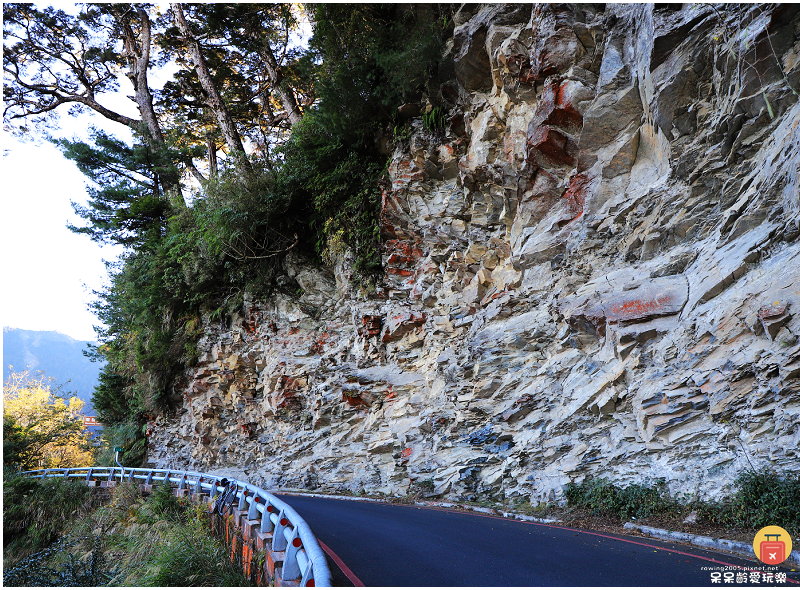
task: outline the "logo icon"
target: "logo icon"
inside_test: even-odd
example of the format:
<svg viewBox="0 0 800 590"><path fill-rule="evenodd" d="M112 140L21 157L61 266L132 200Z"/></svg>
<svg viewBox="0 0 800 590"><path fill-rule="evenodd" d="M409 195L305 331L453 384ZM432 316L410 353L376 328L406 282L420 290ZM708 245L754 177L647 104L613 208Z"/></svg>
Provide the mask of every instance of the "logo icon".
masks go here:
<svg viewBox="0 0 800 590"><path fill-rule="evenodd" d="M759 560L768 565L777 565L786 560L792 550L792 546L791 537L785 529L777 526L767 526L758 531L753 542L754 553Z"/></svg>

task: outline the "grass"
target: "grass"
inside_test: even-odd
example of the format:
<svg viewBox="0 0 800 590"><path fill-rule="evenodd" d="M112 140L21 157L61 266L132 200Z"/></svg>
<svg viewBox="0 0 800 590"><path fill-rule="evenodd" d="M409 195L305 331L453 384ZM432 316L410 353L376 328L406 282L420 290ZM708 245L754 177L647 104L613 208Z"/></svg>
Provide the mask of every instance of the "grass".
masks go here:
<svg viewBox="0 0 800 590"><path fill-rule="evenodd" d="M748 470L741 473L734 482L735 493L719 501L706 501L695 498L670 496L664 481L619 487L602 478L585 480L580 484L569 483L564 490L568 506L589 510L594 515L610 516L625 519L643 519L651 516L687 514L696 510L699 523L750 529L758 529L770 525L780 526L794 536L800 535L800 474L789 472L781 473L765 468L760 470Z"/></svg>
<svg viewBox="0 0 800 590"><path fill-rule="evenodd" d="M604 478L586 480L580 484L568 483L564 491L569 506L575 506L590 510L593 515L611 515L626 519L643 519L655 514L676 513L681 510L681 503L669 495L665 480L660 480L652 485L648 483L642 484L632 484L622 488L610 483Z"/></svg>
<svg viewBox="0 0 800 590"><path fill-rule="evenodd" d="M66 524L86 516L99 501L83 482L65 481L52 478L43 480L17 476L10 472L4 471L3 500L3 539L4 567L8 567L44 549L59 539Z"/></svg>
<svg viewBox="0 0 800 590"><path fill-rule="evenodd" d="M7 566L10 555L7 545L4 549L4 586L249 586L239 564L231 562L229 549L212 537L209 517L204 505L194 504L183 498L176 498L168 485L160 485L147 499L141 498L137 484L122 484L115 487L106 504L72 519L53 526L51 531L57 538L45 549L23 555L17 553L12 568ZM72 485L57 479L34 484L58 493L60 497L69 491L88 491L84 484ZM40 511L36 514L49 522L51 515ZM17 484L21 491L25 486Z"/></svg>

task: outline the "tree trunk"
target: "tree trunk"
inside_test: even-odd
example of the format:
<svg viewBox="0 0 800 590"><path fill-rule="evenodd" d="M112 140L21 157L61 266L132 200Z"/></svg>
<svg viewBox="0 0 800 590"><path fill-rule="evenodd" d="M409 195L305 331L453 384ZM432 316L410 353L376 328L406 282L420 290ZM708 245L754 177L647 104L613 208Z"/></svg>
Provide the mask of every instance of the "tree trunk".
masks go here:
<svg viewBox="0 0 800 590"><path fill-rule="evenodd" d="M236 127L209 72L198 41L192 34L183 12L181 4L177 3L170 4L176 23L181 31L188 51L201 84L208 96L207 102L215 116L227 145L231 151L240 155L237 165L242 167L248 173L251 169L249 162L245 156L245 152L242 140Z"/></svg>
<svg viewBox="0 0 800 590"><path fill-rule="evenodd" d="M216 152L217 148L212 138L207 136L206 140L208 156L209 168L209 179L216 179L218 171L218 167L217 158Z"/></svg>
<svg viewBox="0 0 800 590"><path fill-rule="evenodd" d="M147 132L146 139L152 150L158 153L159 160L164 157L163 153L166 149L165 139L153 105L153 97L149 88L148 77L151 42L151 22L145 9L141 7L136 7L136 12L140 22L141 30L141 37L138 42L135 34L128 20L122 17L115 16L122 27L125 35L123 41L130 69L129 77L134 87L134 97L142 117ZM180 198L171 199L174 203L186 205L182 194L179 175L177 169L167 164L158 175L165 193L176 191Z"/></svg>
<svg viewBox="0 0 800 590"><path fill-rule="evenodd" d="M289 89L282 87L283 77L270 46L265 43L261 48L260 53L265 65L273 90L278 96L287 114L288 118L292 125L298 122L302 119L302 114L293 92Z"/></svg>

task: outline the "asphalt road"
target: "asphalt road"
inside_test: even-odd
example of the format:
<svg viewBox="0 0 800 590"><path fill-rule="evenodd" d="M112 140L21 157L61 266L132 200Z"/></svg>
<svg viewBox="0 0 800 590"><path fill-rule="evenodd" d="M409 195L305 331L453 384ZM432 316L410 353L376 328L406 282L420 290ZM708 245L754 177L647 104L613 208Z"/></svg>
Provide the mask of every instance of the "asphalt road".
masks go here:
<svg viewBox="0 0 800 590"><path fill-rule="evenodd" d="M742 581L712 583L711 571L724 572L727 566L742 566L745 570L730 568L726 571L748 575L747 586L753 581L748 571L769 571L762 563L686 546L647 539L571 529L555 525L545 525L444 509L287 495L283 496L308 523L321 542L337 559L329 558L335 586L403 586L744 586ZM799 573L781 567L788 575L786 584L770 583L765 585L800 588Z"/></svg>

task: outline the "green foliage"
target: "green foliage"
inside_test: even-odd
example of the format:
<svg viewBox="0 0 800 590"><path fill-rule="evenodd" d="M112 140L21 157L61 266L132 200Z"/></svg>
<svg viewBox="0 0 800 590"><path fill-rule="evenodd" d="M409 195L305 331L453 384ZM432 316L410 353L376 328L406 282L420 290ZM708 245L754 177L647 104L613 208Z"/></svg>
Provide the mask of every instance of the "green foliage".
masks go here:
<svg viewBox="0 0 800 590"><path fill-rule="evenodd" d="M284 148L285 163L280 178L280 188L299 202L310 201L311 206L307 221L318 237L316 243L317 253L330 261L331 255L348 246L354 254L353 270L357 279L366 280L381 268L379 249L378 213L380 204L380 189L378 183L384 167L371 150L360 150L328 132L322 124L323 117L316 111L312 111L294 128L292 138Z"/></svg>
<svg viewBox="0 0 800 590"><path fill-rule="evenodd" d="M7 415L3 415L3 458L4 468L7 466L24 466L28 461L28 453L31 443L30 438L26 436L24 428L19 424L13 416Z"/></svg>
<svg viewBox="0 0 800 590"><path fill-rule="evenodd" d="M318 4L313 6L314 35L309 44L323 60L322 73L317 84L317 95L320 100L319 109L323 124L332 134L355 142L369 140L378 126L393 120L396 110L402 103L420 96L436 71L446 29L439 6L416 4Z"/></svg>
<svg viewBox="0 0 800 590"><path fill-rule="evenodd" d="M159 485L147 499L142 499L137 485L124 483L114 487L110 502L92 511L76 505L76 497L91 499L91 490L81 482L71 483L52 479L44 481L13 477L4 481L4 586L96 586L100 585L155 586L248 586L248 581L242 574L240 564L231 563L229 549L212 537L207 513L201 504L193 506L184 498L176 498L169 485ZM28 531L20 533L21 526L34 530L35 539ZM48 494L52 496L52 502L41 502ZM42 533L49 523L49 536ZM21 542L22 536L29 537L26 544Z"/></svg>
<svg viewBox="0 0 800 590"><path fill-rule="evenodd" d="M120 456L121 463L127 467L136 467L142 464L146 456L147 443L144 433L146 427L134 421L120 423L104 424L101 436L101 444L96 457L96 464L102 466L114 465L115 454L114 449L121 446L123 450Z"/></svg>
<svg viewBox="0 0 800 590"><path fill-rule="evenodd" d="M86 187L89 194L88 208L72 203L75 212L90 223L85 227L68 226L72 231L89 235L92 240L101 243L113 243L129 246L140 246L159 237L163 232L171 206L159 183L159 175L168 172L175 174L175 170L169 170L176 156L168 151L156 152L143 142L135 143L132 147L100 130L91 131L92 144L80 141L56 140L65 157L75 162L79 169L93 184Z"/></svg>
<svg viewBox="0 0 800 590"><path fill-rule="evenodd" d="M139 582L141 586L201 586L234 587L250 585L238 565L231 562L229 550L209 535L209 527L200 519L195 519L184 527L176 530L169 543L163 545L147 564L146 573Z"/></svg>
<svg viewBox="0 0 800 590"><path fill-rule="evenodd" d="M122 423L131 418L132 410L124 392L134 383L130 378L117 373L110 364L106 364L101 371L92 396L92 402L99 422L107 426L103 432L108 432L108 428L116 424Z"/></svg>
<svg viewBox="0 0 800 590"><path fill-rule="evenodd" d="M564 492L569 505L590 510L596 515L611 515L626 519L631 518L641 519L656 514L677 513L688 509L696 510L700 521L729 526L758 529L770 525L782 526L792 535L800 534L800 474L788 472L782 474L767 468L759 470L747 470L736 477L734 494L720 501L708 502L695 499L688 502L683 499L669 497L665 481L660 480L654 485L633 484L623 487L616 486L603 478L584 480L581 484L569 483L565 486Z"/></svg>
<svg viewBox="0 0 800 590"><path fill-rule="evenodd" d="M4 563L11 564L50 545L58 539L66 527L77 518L86 515L92 507L92 492L83 482L69 481L54 478L36 479L20 476L3 479L3 529Z"/></svg>
<svg viewBox="0 0 800 590"><path fill-rule="evenodd" d="M736 492L730 497L718 502L704 503L697 503L698 515L704 521L725 525L758 529L770 525L781 526L794 536L800 535L800 473L793 472L779 473L766 467L759 470L748 470L739 475L735 482Z"/></svg>
<svg viewBox="0 0 800 590"><path fill-rule="evenodd" d="M229 153L218 168L211 160L222 140L214 117L210 116L197 75L187 63L182 41L173 26L154 20L154 39L180 66L175 78L156 96L165 139L157 141L142 128L131 146L101 131L94 131L89 142L59 140L58 145L91 181L89 206L74 206L87 225L70 228L99 242L120 244L128 248L117 263L109 264L110 283L92 307L102 323L97 351L107 362L92 400L100 418L113 435L140 429L148 418L168 410L180 399L173 388L177 376L197 361L201 317L219 318L236 310L246 292L262 298L279 289L292 294L295 290L285 276L283 261L288 252L298 253L313 261L330 263L349 251L354 281L369 289L381 269L379 213L388 154L380 149L396 124L397 106L437 92L431 85L449 25L439 5L311 5L314 34L306 53L285 43L297 23L287 5L186 5L186 14L200 38L210 74L238 128L260 151L245 163ZM279 126L276 115L283 91L294 91L295 98L304 98L304 118L292 126L289 139L276 149L274 139L286 140L284 131L266 137L263 121ZM200 157L209 149L208 178L188 206L183 203L176 183L165 182L193 169L192 158ZM102 21L117 26L134 16L113 7L88 7L87 28ZM126 464L135 464L144 457L144 439L138 435L126 439ZM280 72L267 75L277 88L254 87L252 80L263 79L270 52L276 57ZM445 126L441 106L426 114L425 125L435 131ZM100 49L88 56L101 60Z"/></svg>
<svg viewBox="0 0 800 590"><path fill-rule="evenodd" d="M610 483L605 478L585 479L581 484L569 483L565 486L564 491L569 505L591 510L594 515L602 514L613 515L626 519L630 518L643 519L653 514L673 512L679 509L679 505L674 499L670 498L665 481L659 480L652 486L645 484L632 484L622 488Z"/></svg>
<svg viewBox="0 0 800 590"><path fill-rule="evenodd" d="M188 506L186 500L178 499L173 493L173 489L168 482L162 482L156 486L154 490L148 498L146 502L139 506L135 511L137 521L148 524L152 524L162 520L175 523L183 523L187 522L188 513L187 508Z"/></svg>
<svg viewBox="0 0 800 590"><path fill-rule="evenodd" d="M446 125L446 119L442 108L437 106L422 115L424 127L428 130L434 132L444 129Z"/></svg>
<svg viewBox="0 0 800 590"><path fill-rule="evenodd" d="M255 160L253 174L242 176L232 169L224 172L204 186L205 198L197 201L178 223L183 223L183 230L174 227L171 235L175 236L175 247L184 270L184 279L188 285L211 286L215 280L217 292L238 293L245 291L260 295L269 293L275 285L275 279L282 271L281 261L287 251L313 250L313 242L309 240L303 226L310 212L306 204L293 201L291 196L278 188L279 174L270 162ZM203 303L220 303L207 297ZM179 239L186 240L182 247L176 243ZM197 300L204 300L199 290Z"/></svg>

